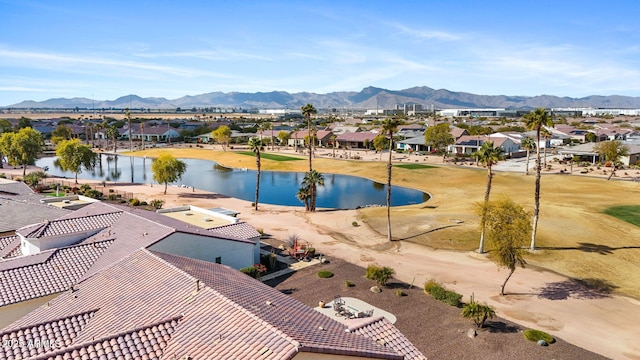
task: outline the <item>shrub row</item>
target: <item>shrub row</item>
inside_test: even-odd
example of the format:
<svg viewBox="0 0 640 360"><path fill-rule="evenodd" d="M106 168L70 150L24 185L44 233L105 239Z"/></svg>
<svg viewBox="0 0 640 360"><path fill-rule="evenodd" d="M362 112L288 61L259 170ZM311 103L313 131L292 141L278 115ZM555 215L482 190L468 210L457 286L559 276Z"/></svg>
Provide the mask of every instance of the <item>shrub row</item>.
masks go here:
<svg viewBox="0 0 640 360"><path fill-rule="evenodd" d="M424 286L425 293L431 295L435 299L439 301L443 302L452 306L459 307L462 295L452 291L447 290L441 285L433 280L429 280Z"/></svg>

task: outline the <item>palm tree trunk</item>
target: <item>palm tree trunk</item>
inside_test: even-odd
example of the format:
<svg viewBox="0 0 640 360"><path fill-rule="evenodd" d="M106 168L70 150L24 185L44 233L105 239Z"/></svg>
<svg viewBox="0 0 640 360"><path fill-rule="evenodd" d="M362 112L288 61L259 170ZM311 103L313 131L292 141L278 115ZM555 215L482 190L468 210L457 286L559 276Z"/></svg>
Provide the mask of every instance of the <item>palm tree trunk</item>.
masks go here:
<svg viewBox="0 0 640 360"><path fill-rule="evenodd" d="M312 148L311 141L312 143L311 135L310 120L310 116L308 116L308 139L309 157L309 170L310 172L313 170L312 167Z"/></svg>
<svg viewBox="0 0 640 360"><path fill-rule="evenodd" d="M387 207L388 232L388 241L393 241L392 236L391 230L390 213L390 206L391 190L392 168L392 151L391 153L392 145L392 137L390 137L389 150L389 155L387 167L388 168L387 191L386 203Z"/></svg>
<svg viewBox="0 0 640 360"><path fill-rule="evenodd" d="M257 175L256 183L255 202L255 211L258 211L259 194L259 190L261 173L260 151L256 152Z"/></svg>
<svg viewBox="0 0 640 360"><path fill-rule="evenodd" d="M538 146L536 147L537 151L536 166L536 172L535 191L534 196L535 202L533 218L532 231L532 236L530 248L530 251L535 251L535 243L537 231L537 227L539 215L540 199L540 191L541 169L541 162L539 146L539 129L538 132Z"/></svg>
<svg viewBox="0 0 640 360"><path fill-rule="evenodd" d="M515 271L515 267L514 269L511 269L505 280L501 286L500 295L503 296L505 295L504 290L506 284L514 272Z"/></svg>
<svg viewBox="0 0 640 360"><path fill-rule="evenodd" d="M482 211L481 226L481 231L480 244L478 249L478 253L483 254L484 252L485 228L486 224L487 208L489 202L490 194L492 183L492 172L491 165L488 165L488 176L487 185L484 198L484 202Z"/></svg>
<svg viewBox="0 0 640 360"><path fill-rule="evenodd" d="M527 150L527 155L525 171L525 175L528 175L529 167L530 150L528 148Z"/></svg>

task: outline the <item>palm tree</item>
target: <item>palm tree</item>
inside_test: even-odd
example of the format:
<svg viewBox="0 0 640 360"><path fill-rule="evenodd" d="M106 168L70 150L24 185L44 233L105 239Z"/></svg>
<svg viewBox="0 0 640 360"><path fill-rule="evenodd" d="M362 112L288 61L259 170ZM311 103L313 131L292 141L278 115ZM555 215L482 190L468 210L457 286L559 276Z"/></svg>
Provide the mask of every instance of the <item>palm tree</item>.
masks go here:
<svg viewBox="0 0 640 360"><path fill-rule="evenodd" d="M312 104L308 103L302 107L301 108L302 113L307 119L309 145L308 143L309 149L309 169L310 173L313 170L312 165L312 150L311 123L310 119L312 114L316 114L317 112L316 108L315 108Z"/></svg>
<svg viewBox="0 0 640 360"><path fill-rule="evenodd" d="M141 136L141 149L143 150L145 149L145 145L144 143L145 139L144 134L144 124L141 120L140 124Z"/></svg>
<svg viewBox="0 0 640 360"><path fill-rule="evenodd" d="M550 131L549 132L546 128L542 128L540 132L540 133L544 140L545 144L544 148L543 149L544 159L543 164L543 168L546 168L547 166L547 139L551 138L552 135Z"/></svg>
<svg viewBox="0 0 640 360"><path fill-rule="evenodd" d="M116 153L117 151L117 138L119 134L119 133L116 127L112 125L107 128L105 132L105 136L108 138L112 138L113 142L113 152ZM107 148L108 146L108 140L107 142Z"/></svg>
<svg viewBox="0 0 640 360"><path fill-rule="evenodd" d="M330 138L332 143L332 157L335 158L335 152L336 142L337 136L333 134L332 134Z"/></svg>
<svg viewBox="0 0 640 360"><path fill-rule="evenodd" d="M525 115L524 117L527 129L536 131L536 170L535 191L534 196L535 200L535 204L533 216L532 232L532 236L530 248L530 252L535 250L535 243L537 231L537 225L539 216L540 200L540 193L541 167L540 146L541 132L544 126L553 126L553 121L551 117L544 108L537 108L536 110Z"/></svg>
<svg viewBox="0 0 640 360"><path fill-rule="evenodd" d="M383 131L388 135L389 139L389 155L387 167L388 171L387 190L386 204L387 208L388 232L388 241L392 241L391 227L390 218L390 208L391 190L392 168L392 161L393 137L393 133L397 130L400 120L396 118L390 118L386 119L383 125Z"/></svg>
<svg viewBox="0 0 640 360"><path fill-rule="evenodd" d="M492 170L492 166L500 160L503 150L501 147L494 147L494 143L491 141L487 141L482 144L478 151L474 153L474 155L480 164L486 165L488 173L487 184L484 197L484 203L482 208L481 225L481 231L480 244L478 249L478 253L484 253L485 228L486 222L487 211L492 183L492 179L493 175Z"/></svg>
<svg viewBox="0 0 640 360"><path fill-rule="evenodd" d="M299 188L297 194L296 192L296 197L302 202L305 204L305 210L308 211L310 210L310 188L304 185Z"/></svg>
<svg viewBox="0 0 640 360"><path fill-rule="evenodd" d="M130 152L133 151L132 138L132 126L130 112L129 108L125 108L125 115L127 119L128 123L128 130L129 146L129 150Z"/></svg>
<svg viewBox="0 0 640 360"><path fill-rule="evenodd" d="M309 206L308 211L312 211L312 212L316 210L317 192L317 186L324 186L324 176L317 171L313 170L306 173L302 183L302 185L308 189L308 194Z"/></svg>
<svg viewBox="0 0 640 360"><path fill-rule="evenodd" d="M256 184L255 199L254 205L256 211L258 210L259 194L259 189L261 173L261 168L260 153L263 148L262 142L259 137L254 137L249 140L248 145L250 150L254 153L256 158L257 172Z"/></svg>
<svg viewBox="0 0 640 360"><path fill-rule="evenodd" d="M525 173L525 175L528 175L529 167L529 165L530 151L536 147L535 141L531 138L531 137L527 136L521 140L521 143L522 147L526 149L527 155Z"/></svg>

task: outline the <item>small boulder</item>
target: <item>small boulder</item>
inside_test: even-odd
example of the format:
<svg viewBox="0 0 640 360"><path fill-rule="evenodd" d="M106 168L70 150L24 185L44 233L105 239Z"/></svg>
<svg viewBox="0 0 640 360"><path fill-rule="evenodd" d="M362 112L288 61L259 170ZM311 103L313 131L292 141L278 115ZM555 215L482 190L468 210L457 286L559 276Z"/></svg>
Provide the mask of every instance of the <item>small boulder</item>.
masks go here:
<svg viewBox="0 0 640 360"><path fill-rule="evenodd" d="M380 287L376 286L372 286L370 289L371 292L374 293L378 293L382 292L382 288L381 290Z"/></svg>
<svg viewBox="0 0 640 360"><path fill-rule="evenodd" d="M543 346L548 346L548 344L545 340L541 339L540 338L537 342L538 345Z"/></svg>
<svg viewBox="0 0 640 360"><path fill-rule="evenodd" d="M469 328L466 332L467 337L474 339L477 335L476 330L473 328Z"/></svg>

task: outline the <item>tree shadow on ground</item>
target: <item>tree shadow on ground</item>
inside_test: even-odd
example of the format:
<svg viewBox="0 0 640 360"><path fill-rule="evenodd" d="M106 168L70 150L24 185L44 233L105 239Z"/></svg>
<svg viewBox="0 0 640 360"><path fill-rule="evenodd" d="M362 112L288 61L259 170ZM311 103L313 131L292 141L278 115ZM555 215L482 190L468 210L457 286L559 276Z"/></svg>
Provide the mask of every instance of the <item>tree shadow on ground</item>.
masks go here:
<svg viewBox="0 0 640 360"><path fill-rule="evenodd" d="M229 198L229 196L221 194L208 194L190 193L185 192L178 194L179 199L180 198L195 199L225 199Z"/></svg>
<svg viewBox="0 0 640 360"><path fill-rule="evenodd" d="M613 254L614 250L631 249L640 249L640 246L631 246L611 247L606 245L590 243L578 243L578 246L572 247L538 247L538 249L551 250L577 250L590 253L597 253L603 255L608 255Z"/></svg>
<svg viewBox="0 0 640 360"><path fill-rule="evenodd" d="M539 297L550 300L564 300L570 297L578 299L598 299L610 297L614 290L618 287L603 279L587 278L589 279L570 279L563 281L551 283L540 289Z"/></svg>
<svg viewBox="0 0 640 360"><path fill-rule="evenodd" d="M456 226L459 226L459 224L454 224L450 225L447 225L440 227L432 229L413 235L398 239L399 240L407 240L421 236L433 232L437 231Z"/></svg>
<svg viewBox="0 0 640 360"><path fill-rule="evenodd" d="M500 321L487 321L484 326L483 329L489 332L494 333L517 333L521 329L513 324L508 324L504 322Z"/></svg>

